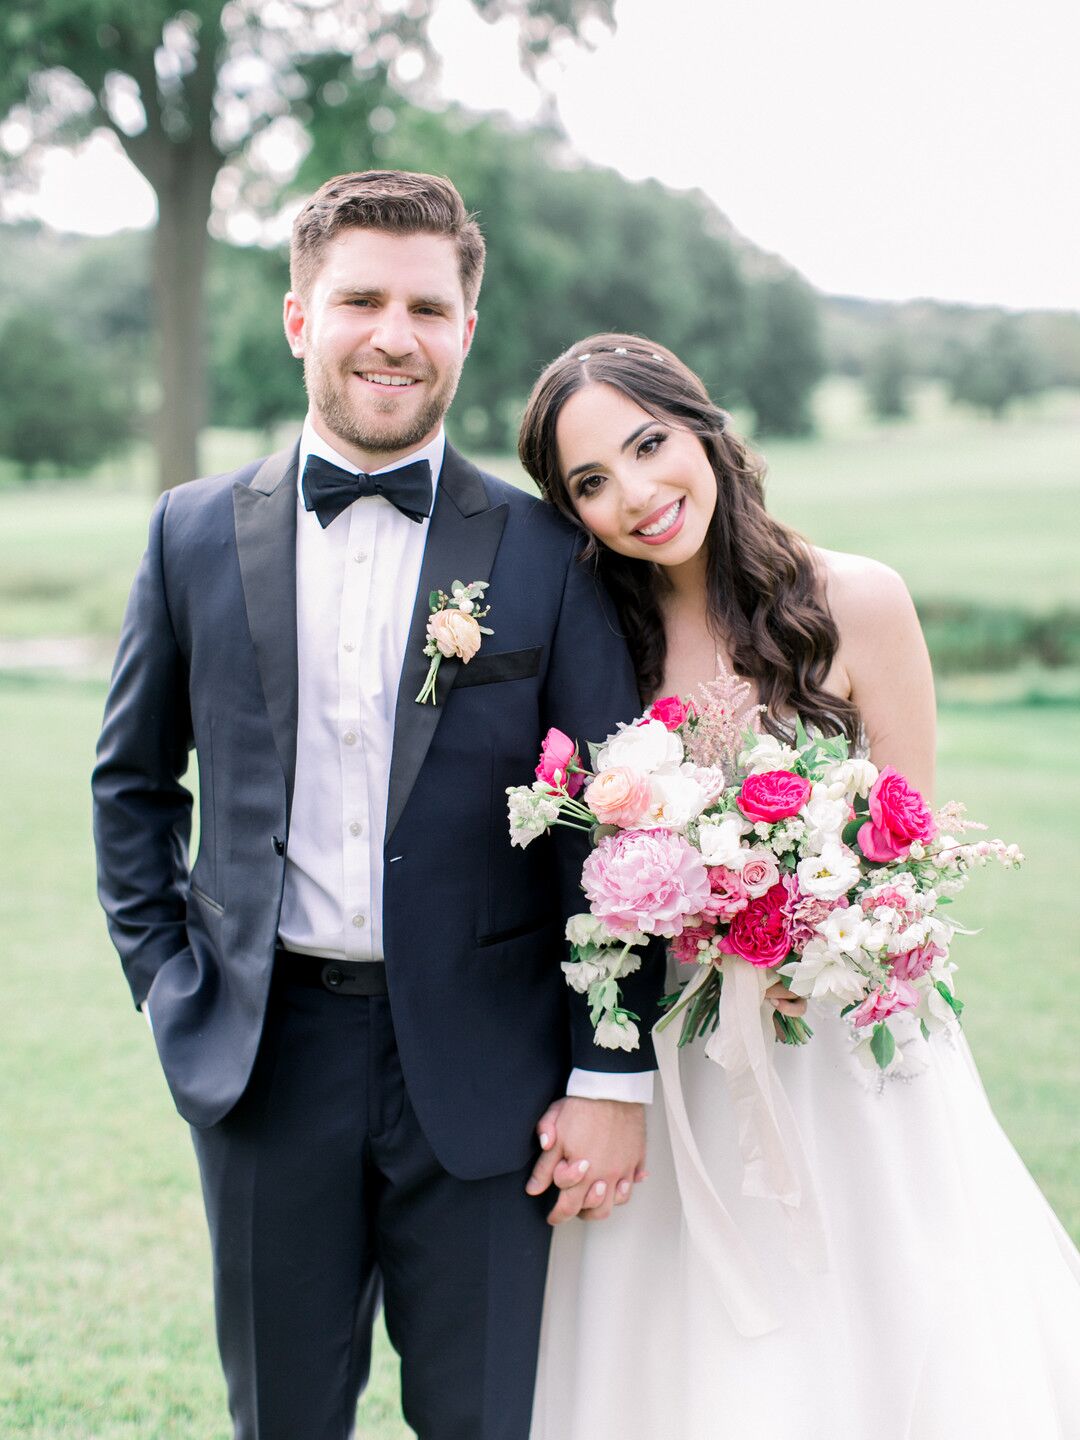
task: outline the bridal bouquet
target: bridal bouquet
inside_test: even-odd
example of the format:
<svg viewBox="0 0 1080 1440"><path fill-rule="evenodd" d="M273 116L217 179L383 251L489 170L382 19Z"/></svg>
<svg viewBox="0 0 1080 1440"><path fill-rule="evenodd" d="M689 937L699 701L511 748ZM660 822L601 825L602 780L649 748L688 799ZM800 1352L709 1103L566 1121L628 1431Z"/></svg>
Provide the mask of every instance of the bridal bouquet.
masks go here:
<svg viewBox="0 0 1080 1440"><path fill-rule="evenodd" d="M562 966L571 987L588 998L597 1044L631 1050L640 1041L635 1016L621 1005L619 981L640 966L639 948L651 937L664 937L678 961L708 971L668 1000L663 1026L682 1015L680 1045L712 1031L718 1022L724 975L736 961L783 980L793 993L836 1007L848 1020L859 1055L883 1071L900 1067L902 1041L916 1020L924 1037L951 1024L963 1008L954 991L950 943L961 928L946 912L974 868L993 860L1014 869L1023 858L1017 847L995 840L964 841L963 832L979 828L955 802L934 813L900 773L851 754L846 737L814 737L797 721L792 745L746 727L748 686L729 675L702 687L698 704L667 696L595 748L587 769L574 742L556 729L547 735L533 785L508 789L511 842L524 847L556 823L589 831L595 843L581 874L590 912L572 917L566 929L573 959ZM774 1012L778 1039L800 1044L812 1036L806 1023Z"/></svg>

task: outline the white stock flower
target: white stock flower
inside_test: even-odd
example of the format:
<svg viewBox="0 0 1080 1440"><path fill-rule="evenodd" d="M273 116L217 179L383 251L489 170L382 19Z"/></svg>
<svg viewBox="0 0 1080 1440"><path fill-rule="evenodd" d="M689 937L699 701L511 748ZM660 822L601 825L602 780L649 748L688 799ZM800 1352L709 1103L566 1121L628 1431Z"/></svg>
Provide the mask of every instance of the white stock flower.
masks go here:
<svg viewBox="0 0 1080 1440"><path fill-rule="evenodd" d="M798 962L791 962L781 967L779 973L789 977L792 992L805 998L819 999L831 996L842 1006L862 1000L866 994L868 983L865 977L850 965L839 951L832 949L824 939L813 939L808 943Z"/></svg>
<svg viewBox="0 0 1080 1440"><path fill-rule="evenodd" d="M808 857L799 862L796 868L800 889L804 892L823 899L837 900L858 882L860 875L858 859L850 849L838 843L832 842L824 847L820 855Z"/></svg>
<svg viewBox="0 0 1080 1440"><path fill-rule="evenodd" d="M607 951L598 960L569 962L561 962L561 968L571 989L580 994L586 994L591 986L595 983L609 978L609 967L606 962Z"/></svg>
<svg viewBox="0 0 1080 1440"><path fill-rule="evenodd" d="M597 759L597 774L615 766L624 766L636 774L651 775L663 769L670 771L682 764L685 758L682 741L660 721L651 720L642 725L633 725L621 729L601 747Z"/></svg>
<svg viewBox="0 0 1080 1440"><path fill-rule="evenodd" d="M639 1030L632 1020L605 1015L597 1025L595 1033L595 1043L603 1048L632 1051L638 1048L639 1040Z"/></svg>
<svg viewBox="0 0 1080 1440"><path fill-rule="evenodd" d="M718 820L700 825L698 832L698 847L707 866L722 865L731 870L740 871L749 854L749 849L741 846L741 837L753 827L739 815L730 813Z"/></svg>
<svg viewBox="0 0 1080 1440"><path fill-rule="evenodd" d="M677 771L651 774L649 781L651 796L650 803L641 826L651 825L672 830L684 831L691 820L695 819L709 802L709 794L693 776Z"/></svg>
<svg viewBox="0 0 1080 1440"><path fill-rule="evenodd" d="M851 758L843 761L836 762L825 769L822 779L832 795L845 797L850 801L856 794L866 797L877 779L879 773L877 767L867 759Z"/></svg>
<svg viewBox="0 0 1080 1440"><path fill-rule="evenodd" d="M508 811L511 844L523 848L544 833L558 819L559 805L551 796L545 783L538 781L531 787L524 786L508 787Z"/></svg>
<svg viewBox="0 0 1080 1440"><path fill-rule="evenodd" d="M565 928L565 937L570 944L580 948L587 946L605 947L616 943L615 938L600 919L588 912L581 912L569 918Z"/></svg>
<svg viewBox="0 0 1080 1440"><path fill-rule="evenodd" d="M770 734L765 734L758 737L753 745L748 747L741 752L739 758L740 767L750 774L765 772L775 770L791 770L799 756L799 752L784 744L776 737Z"/></svg>

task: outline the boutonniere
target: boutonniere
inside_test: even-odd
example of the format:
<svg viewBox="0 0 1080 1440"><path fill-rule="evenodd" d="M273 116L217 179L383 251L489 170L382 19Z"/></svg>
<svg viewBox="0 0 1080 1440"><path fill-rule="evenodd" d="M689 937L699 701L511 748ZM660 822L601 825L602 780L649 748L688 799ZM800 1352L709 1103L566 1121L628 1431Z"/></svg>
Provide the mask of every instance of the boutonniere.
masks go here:
<svg viewBox="0 0 1080 1440"><path fill-rule="evenodd" d="M415 698L416 703L438 703L435 692L437 675L442 658L458 657L466 665L480 649L482 636L495 633L479 623L488 613L491 607L478 605L490 583L477 581L467 585L455 579L449 595L439 589L429 594L430 617L426 629L427 641L423 653L431 659L424 686Z"/></svg>

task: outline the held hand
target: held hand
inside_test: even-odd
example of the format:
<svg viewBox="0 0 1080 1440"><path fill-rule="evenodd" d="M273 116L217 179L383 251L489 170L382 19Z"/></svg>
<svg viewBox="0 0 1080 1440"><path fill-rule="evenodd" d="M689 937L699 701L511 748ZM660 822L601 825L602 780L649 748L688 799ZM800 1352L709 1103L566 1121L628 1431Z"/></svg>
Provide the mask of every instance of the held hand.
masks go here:
<svg viewBox="0 0 1080 1440"><path fill-rule="evenodd" d="M560 1194L548 1217L553 1226L580 1214L583 1219L606 1219L614 1205L623 1204L629 1199L634 1181L644 1178L645 1135L644 1106L627 1102L566 1097L551 1106L537 1125L543 1152L525 1189L536 1196L553 1184Z"/></svg>
<svg viewBox="0 0 1080 1440"><path fill-rule="evenodd" d="M793 994L783 982L778 982L769 987L765 992L765 999L777 1010L787 1016L798 1017L805 1014L807 1006L805 998Z"/></svg>

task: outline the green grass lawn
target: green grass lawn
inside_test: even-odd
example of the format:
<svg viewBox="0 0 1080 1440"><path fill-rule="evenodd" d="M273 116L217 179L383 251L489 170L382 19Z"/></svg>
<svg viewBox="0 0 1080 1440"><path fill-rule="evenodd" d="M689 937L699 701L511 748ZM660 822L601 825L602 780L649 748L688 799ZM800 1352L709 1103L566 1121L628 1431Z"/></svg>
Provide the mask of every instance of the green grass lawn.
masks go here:
<svg viewBox="0 0 1080 1440"><path fill-rule="evenodd" d="M6 1203L0 1213L0 1433L44 1440L201 1440L227 1436L223 1390L212 1339L209 1263L195 1166L185 1127L174 1114L146 1027L133 1010L94 898L87 779L103 696L100 685L10 680L0 680L0 753L4 758L0 1000L5 1039L0 1051L0 1091L6 1099L0 1153ZM1080 747L1080 713L1074 710L946 711L942 726L940 794L960 796L1002 836L1020 841L1030 858L1023 872L980 874L963 903L962 918L986 933L959 948L969 1035L998 1115L1073 1235L1080 1238L1080 1143L1075 1122L1080 1096L1080 1060L1071 1013L1076 989L1080 888L1075 884L1077 781L1061 764ZM403 1440L393 1357L380 1337L375 1377L364 1403L362 1433L371 1440Z"/></svg>

